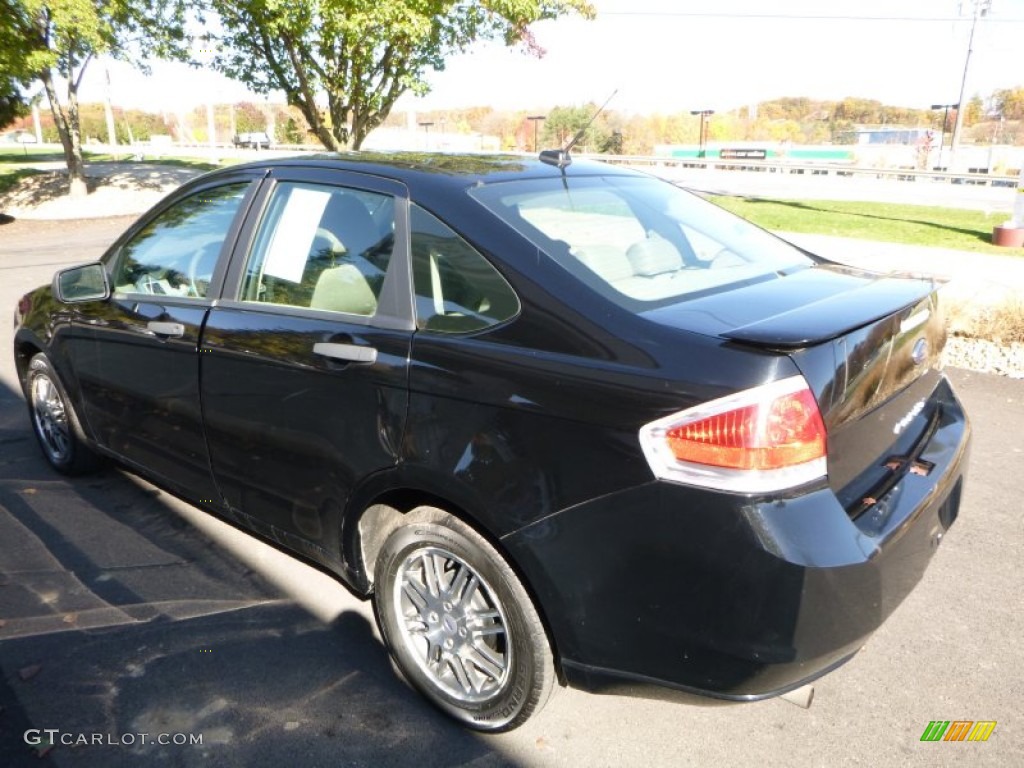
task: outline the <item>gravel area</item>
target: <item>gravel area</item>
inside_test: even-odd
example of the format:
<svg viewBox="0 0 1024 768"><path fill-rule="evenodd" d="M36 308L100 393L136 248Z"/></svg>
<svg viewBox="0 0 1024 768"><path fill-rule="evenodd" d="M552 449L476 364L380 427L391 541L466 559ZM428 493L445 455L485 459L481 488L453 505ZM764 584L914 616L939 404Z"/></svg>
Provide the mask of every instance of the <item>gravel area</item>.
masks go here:
<svg viewBox="0 0 1024 768"><path fill-rule="evenodd" d="M1024 379L1024 343L1016 342L1005 344L999 344L986 340L950 336L944 351L944 363L949 366L982 372L999 374L1018 379Z"/></svg>
<svg viewBox="0 0 1024 768"><path fill-rule="evenodd" d="M54 220L140 215L178 186L199 174L197 170L175 166L125 162L89 164L87 171L91 193L86 198L74 199L67 196L65 176L60 172L43 173L23 179L19 185L0 196L0 213L17 219ZM919 247L855 241L823 236L793 235L792 239L807 247L846 262L881 271L899 269L936 272L952 281L943 290L948 297L970 304L990 305L1008 296L1024 294L1024 259L997 256L984 258L979 255ZM951 335L945 350L945 363L949 366L1024 379L1024 343L1003 344Z"/></svg>
<svg viewBox="0 0 1024 768"><path fill-rule="evenodd" d="M86 180L91 193L83 198L73 198L67 195L66 173L58 171L48 171L24 178L17 186L0 196L0 212L16 219L56 220L63 219L98 218L130 214L141 214L158 202L168 193L202 172L191 168L137 163L89 163Z"/></svg>

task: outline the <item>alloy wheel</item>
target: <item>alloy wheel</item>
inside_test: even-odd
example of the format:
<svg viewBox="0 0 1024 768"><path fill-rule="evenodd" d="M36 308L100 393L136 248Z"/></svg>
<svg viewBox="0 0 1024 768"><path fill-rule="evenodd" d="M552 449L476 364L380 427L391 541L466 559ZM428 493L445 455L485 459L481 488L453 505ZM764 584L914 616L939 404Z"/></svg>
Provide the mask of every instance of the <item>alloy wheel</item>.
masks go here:
<svg viewBox="0 0 1024 768"><path fill-rule="evenodd" d="M403 560L394 583L392 596L396 615L400 617L399 630L401 639L416 663L432 683L453 699L463 703L485 702L500 693L509 679L512 660L512 647L504 608L489 584L461 558L439 547L428 546L413 550Z"/></svg>
<svg viewBox="0 0 1024 768"><path fill-rule="evenodd" d="M69 460L72 448L67 408L57 387L50 377L43 373L37 373L32 377L31 396L33 420L43 448L52 464L62 464Z"/></svg>

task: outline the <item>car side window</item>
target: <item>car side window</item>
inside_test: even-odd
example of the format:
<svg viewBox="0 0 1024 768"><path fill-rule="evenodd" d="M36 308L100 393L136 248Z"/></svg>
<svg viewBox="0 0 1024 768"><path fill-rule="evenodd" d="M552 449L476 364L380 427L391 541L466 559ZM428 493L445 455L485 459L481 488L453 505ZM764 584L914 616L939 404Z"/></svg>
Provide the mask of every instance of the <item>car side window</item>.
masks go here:
<svg viewBox="0 0 1024 768"><path fill-rule="evenodd" d="M205 298L224 242L250 182L239 182L201 191L182 199L158 215L121 248L112 272L112 282L115 292L193 298Z"/></svg>
<svg viewBox="0 0 1024 768"><path fill-rule="evenodd" d="M246 268L241 297L243 301L325 310L367 316L375 314L394 244L394 200L390 196L356 189L308 183L282 182L275 187L256 235Z"/></svg>
<svg viewBox="0 0 1024 768"><path fill-rule="evenodd" d="M413 203L410 210L412 264L416 302L417 327L421 330L449 333L460 333L480 330L505 321L518 314L520 307L518 297L502 275L478 252L461 237L433 215Z"/></svg>

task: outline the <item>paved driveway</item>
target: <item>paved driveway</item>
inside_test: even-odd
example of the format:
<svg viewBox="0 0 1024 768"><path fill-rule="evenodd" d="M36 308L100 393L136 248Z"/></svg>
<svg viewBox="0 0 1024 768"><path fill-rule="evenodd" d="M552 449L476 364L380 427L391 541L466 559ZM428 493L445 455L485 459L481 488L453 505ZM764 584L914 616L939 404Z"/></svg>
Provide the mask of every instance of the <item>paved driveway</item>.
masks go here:
<svg viewBox="0 0 1024 768"><path fill-rule="evenodd" d="M810 711L778 700L742 705L627 699L561 691L538 718L514 733L485 738L457 729L394 679L367 608L329 578L129 475L116 470L73 482L50 473L33 445L23 403L13 384L9 320L0 331L0 766L45 766L24 739L26 729L56 729L74 739L133 740L134 744L57 745L44 760L62 766L216 765L221 766L436 765L599 766L758 765L785 766L1024 765L1024 666L1021 662L1024 519L1020 504L1024 482L1024 382L958 371L951 372L975 421L975 447L960 519L946 538L921 585L853 661L820 682ZM53 258L11 247L0 226L0 313L8 313L21 289L48 280L55 264L95 257L103 236L83 225ZM986 743L922 743L919 738L930 720L997 720L995 731ZM202 735L203 745L141 744L141 733Z"/></svg>

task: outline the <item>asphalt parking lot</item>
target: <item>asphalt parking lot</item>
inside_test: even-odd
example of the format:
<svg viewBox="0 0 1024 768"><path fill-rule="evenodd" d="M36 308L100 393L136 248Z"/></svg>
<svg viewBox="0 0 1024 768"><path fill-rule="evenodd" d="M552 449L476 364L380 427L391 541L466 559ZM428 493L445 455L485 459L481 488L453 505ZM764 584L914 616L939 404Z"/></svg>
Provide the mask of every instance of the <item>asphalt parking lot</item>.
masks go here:
<svg viewBox="0 0 1024 768"><path fill-rule="evenodd" d="M1024 666L1021 661L1024 518L1019 500L1024 489L1024 382L961 371L950 371L973 419L976 439L961 514L918 588L851 662L817 683L814 705L807 711L780 700L734 705L598 696L562 690L539 716L514 733L485 738L462 730L434 711L393 676L368 609L331 578L211 518L129 474L112 468L95 477L67 481L48 470L33 442L10 356L10 320L0 326L0 766L125 766L156 765L279 766L603 766L758 765L783 766L1024 765ZM48 280L57 266L96 258L126 220L0 225L0 312L7 316L21 292ZM921 742L921 735L932 720L997 721L988 742ZM59 744L43 755L24 738L46 729L100 744ZM141 733L202 735L203 744L142 744Z"/></svg>

